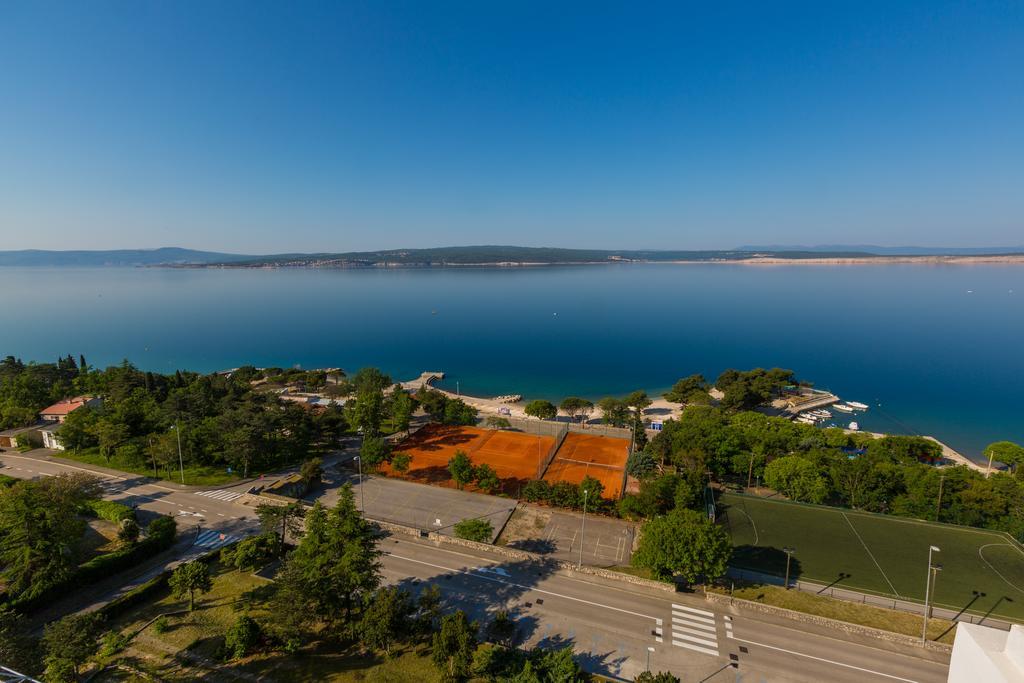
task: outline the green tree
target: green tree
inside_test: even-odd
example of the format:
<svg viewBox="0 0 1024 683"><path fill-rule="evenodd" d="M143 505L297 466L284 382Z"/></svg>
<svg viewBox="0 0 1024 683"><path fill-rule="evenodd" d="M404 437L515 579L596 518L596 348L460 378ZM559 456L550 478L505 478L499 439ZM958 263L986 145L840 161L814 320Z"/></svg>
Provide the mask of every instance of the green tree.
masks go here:
<svg viewBox="0 0 1024 683"><path fill-rule="evenodd" d="M473 478L478 488L487 493L491 493L499 489L501 485L501 481L496 472L490 465L484 463L474 468Z"/></svg>
<svg viewBox="0 0 1024 683"><path fill-rule="evenodd" d="M652 404L652 401L644 390L636 390L626 396L622 401L637 415L642 415L645 410Z"/></svg>
<svg viewBox="0 0 1024 683"><path fill-rule="evenodd" d="M316 457L304 461L300 467L299 474L309 489L319 485L322 481L323 475L323 462L321 458Z"/></svg>
<svg viewBox="0 0 1024 683"><path fill-rule="evenodd" d="M504 429L509 429L511 425L510 421L503 417L491 415L485 419L484 423L487 428L499 430Z"/></svg>
<svg viewBox="0 0 1024 683"><path fill-rule="evenodd" d="M203 594L212 590L212 583L208 565L203 561L194 560L178 566L172 574L168 582L173 594L179 599L187 596L189 601L189 611L194 610L196 593Z"/></svg>
<svg viewBox="0 0 1024 683"><path fill-rule="evenodd" d="M410 632L410 626L415 607L409 592L393 587L385 587L376 592L362 616L360 623L360 636L363 643L370 647L384 650L389 657L394 643L405 639Z"/></svg>
<svg viewBox="0 0 1024 683"><path fill-rule="evenodd" d="M824 501L828 493L827 483L816 465L803 457L794 455L779 458L768 464L765 468L765 484L769 487L798 502L820 503Z"/></svg>
<svg viewBox="0 0 1024 683"><path fill-rule="evenodd" d="M472 425L476 424L478 416L478 410L459 399L449 399L445 405L443 423L449 425Z"/></svg>
<svg viewBox="0 0 1024 683"><path fill-rule="evenodd" d="M432 661L441 673L442 680L448 682L462 681L468 678L477 643L476 636L476 626L470 623L463 611L459 610L446 616L441 621L440 628L434 635L432 646Z"/></svg>
<svg viewBox="0 0 1024 683"><path fill-rule="evenodd" d="M358 389L351 411L349 421L362 432L364 438L374 438L380 435L384 414L384 398L382 389L376 387L371 382Z"/></svg>
<svg viewBox="0 0 1024 683"><path fill-rule="evenodd" d="M633 559L634 565L649 568L658 577L669 578L676 574L689 583L694 583L702 577L708 583L724 575L732 552L732 548L727 532L712 522L704 515L692 510L674 510L666 515L650 520L644 524L638 547Z"/></svg>
<svg viewBox="0 0 1024 683"><path fill-rule="evenodd" d="M93 432L98 442L101 454L108 462L111 455L115 449L126 441L130 435L127 425L116 421L108 417L101 417L93 426Z"/></svg>
<svg viewBox="0 0 1024 683"><path fill-rule="evenodd" d="M623 400L612 397L605 397L598 401L597 407L602 411L602 421L606 424L618 427L623 427L629 423L631 419L631 414L629 405Z"/></svg>
<svg viewBox="0 0 1024 683"><path fill-rule="evenodd" d="M334 508L326 509L318 502L306 516L306 533L295 550L289 557L277 583L285 588L284 593L293 604L292 609L301 610L308 620L316 617L332 625L342 621L352 632L354 624L353 615L380 584L379 550L374 529L359 513L355 505L352 487L347 484L340 489L338 502Z"/></svg>
<svg viewBox="0 0 1024 683"><path fill-rule="evenodd" d="M557 681L561 683L583 683L589 678L575 660L573 648L569 646L555 649L549 649L535 648L531 653L534 664L538 671L542 673L542 680L549 681Z"/></svg>
<svg viewBox="0 0 1024 683"><path fill-rule="evenodd" d="M1024 462L1024 447L1013 442L1007 441L998 441L987 446L984 452L986 456L990 457L1009 466L1015 474L1018 465Z"/></svg>
<svg viewBox="0 0 1024 683"><path fill-rule="evenodd" d="M69 449L77 453L82 449L96 445L95 431L97 419L97 412L88 406L84 406L68 414L65 420L58 429L56 433L57 440L65 449Z"/></svg>
<svg viewBox="0 0 1024 683"><path fill-rule="evenodd" d="M225 635L224 649L228 659L237 659L246 656L258 643L260 635L260 626L250 615L241 614L227 631Z"/></svg>
<svg viewBox="0 0 1024 683"><path fill-rule="evenodd" d="M517 627L514 620L507 610L502 609L496 612L492 620L487 627L487 636L491 641L507 647L512 647L517 633Z"/></svg>
<svg viewBox="0 0 1024 683"><path fill-rule="evenodd" d="M396 385L391 397L390 405L390 409L393 427L398 431L407 431L415 408L415 402L410 394Z"/></svg>
<svg viewBox="0 0 1024 683"><path fill-rule="evenodd" d="M494 532L492 523L485 519L472 518L465 519L455 524L454 531L456 537L468 540L486 543L490 542Z"/></svg>
<svg viewBox="0 0 1024 683"><path fill-rule="evenodd" d="M677 381L670 390L663 395L665 399L673 403L694 404L706 404L710 402L709 385L702 374L694 374Z"/></svg>
<svg viewBox="0 0 1024 683"><path fill-rule="evenodd" d="M626 466L627 473L631 476L638 479L643 479L657 470L657 463L653 455L646 451L636 450L628 455Z"/></svg>
<svg viewBox="0 0 1024 683"><path fill-rule="evenodd" d="M67 615L45 626L42 643L47 674L47 680L68 680L68 672L77 680L79 669L97 651L101 620L97 613Z"/></svg>
<svg viewBox="0 0 1024 683"><path fill-rule="evenodd" d="M398 452L393 455L391 461L391 467L398 473L403 474L408 471L413 458L410 454L403 452Z"/></svg>
<svg viewBox="0 0 1024 683"><path fill-rule="evenodd" d="M537 399L529 402L525 407L524 411L526 415L543 420L550 420L557 416L557 408L550 402L545 400Z"/></svg>
<svg viewBox="0 0 1024 683"><path fill-rule="evenodd" d="M0 604L0 661L10 668L27 675L33 675L38 671L40 654L38 644L29 632L27 621L24 617L6 606Z"/></svg>
<svg viewBox="0 0 1024 683"><path fill-rule="evenodd" d="M460 450L456 450L454 456L449 460L448 469L452 479L456 484L457 488L461 490L465 484L472 481L475 473L475 469L472 462L467 454Z"/></svg>
<svg viewBox="0 0 1024 683"><path fill-rule="evenodd" d="M75 567L75 551L86 525L77 513L87 502L98 499L100 491L96 477L83 474L62 474L38 480L23 480L0 490L0 573L7 593L28 599L50 586L67 579Z"/></svg>
<svg viewBox="0 0 1024 683"><path fill-rule="evenodd" d="M594 405L591 401L578 397L568 397L561 402L560 407L561 411L567 415L571 421L579 421L584 424L586 420L593 411Z"/></svg>
<svg viewBox="0 0 1024 683"><path fill-rule="evenodd" d="M301 503L293 502L282 505L265 503L257 506L256 510L263 533L275 533L279 539L277 546L282 553L289 536L295 539L301 537L303 530L302 520L305 514L305 508Z"/></svg>
<svg viewBox="0 0 1024 683"><path fill-rule="evenodd" d="M387 441L382 437L364 437L360 449L360 456L365 471L374 471L383 463L389 459L391 452L391 448Z"/></svg>

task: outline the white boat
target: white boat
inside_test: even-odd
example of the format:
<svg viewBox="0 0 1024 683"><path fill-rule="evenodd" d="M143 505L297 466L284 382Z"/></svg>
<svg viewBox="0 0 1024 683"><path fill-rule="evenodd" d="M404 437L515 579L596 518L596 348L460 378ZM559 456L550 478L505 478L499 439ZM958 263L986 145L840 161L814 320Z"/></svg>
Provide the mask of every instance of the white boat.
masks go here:
<svg viewBox="0 0 1024 683"><path fill-rule="evenodd" d="M852 431L858 431L859 429L859 424L855 421L851 421L849 424L849 429Z"/></svg>
<svg viewBox="0 0 1024 683"><path fill-rule="evenodd" d="M844 404L833 404L832 408L841 412L850 413L854 412L854 408L848 405Z"/></svg>
<svg viewBox="0 0 1024 683"><path fill-rule="evenodd" d="M807 413L819 419L826 419L832 417L832 415L829 411L825 410L817 409L819 410L814 410Z"/></svg>
<svg viewBox="0 0 1024 683"><path fill-rule="evenodd" d="M856 410L865 411L870 407L866 404L858 402L848 401L847 405Z"/></svg>

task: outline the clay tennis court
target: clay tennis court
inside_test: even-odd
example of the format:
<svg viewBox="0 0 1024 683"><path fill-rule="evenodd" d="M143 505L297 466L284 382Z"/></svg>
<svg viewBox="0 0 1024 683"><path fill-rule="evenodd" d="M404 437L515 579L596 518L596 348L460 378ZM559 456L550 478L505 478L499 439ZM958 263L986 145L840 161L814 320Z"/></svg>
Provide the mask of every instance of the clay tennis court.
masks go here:
<svg viewBox="0 0 1024 683"><path fill-rule="evenodd" d="M617 499L621 495L623 476L628 455L629 444L628 440L604 436L594 436L572 432L568 434L545 473L544 480L552 483L563 481L580 484L587 475L600 481L604 487L603 497Z"/></svg>
<svg viewBox="0 0 1024 683"><path fill-rule="evenodd" d="M471 427L431 424L424 427L395 447L394 451L406 453L413 457L409 469L404 475L396 472L387 463L380 468L385 474L417 481L454 487L447 468L449 461L458 450L464 451L475 465L487 464L495 470L506 493L516 494L519 487L537 476L539 464L554 444L554 437L499 430L490 430ZM473 485L467 485L467 489L473 490Z"/></svg>

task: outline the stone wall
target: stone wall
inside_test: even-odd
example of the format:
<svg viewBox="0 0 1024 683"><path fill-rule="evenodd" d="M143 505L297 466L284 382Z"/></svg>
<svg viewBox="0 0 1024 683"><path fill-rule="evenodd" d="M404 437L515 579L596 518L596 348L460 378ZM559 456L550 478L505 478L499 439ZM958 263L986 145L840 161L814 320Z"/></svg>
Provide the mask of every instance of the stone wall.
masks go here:
<svg viewBox="0 0 1024 683"><path fill-rule="evenodd" d="M875 638L906 646L914 646L921 647L920 639L915 637L805 613L752 601L744 600L713 592L706 592L705 597L710 602L730 605L742 609L749 610L828 628L836 629L847 633ZM943 643L927 641L923 647L928 650L947 654L951 652L951 646Z"/></svg>

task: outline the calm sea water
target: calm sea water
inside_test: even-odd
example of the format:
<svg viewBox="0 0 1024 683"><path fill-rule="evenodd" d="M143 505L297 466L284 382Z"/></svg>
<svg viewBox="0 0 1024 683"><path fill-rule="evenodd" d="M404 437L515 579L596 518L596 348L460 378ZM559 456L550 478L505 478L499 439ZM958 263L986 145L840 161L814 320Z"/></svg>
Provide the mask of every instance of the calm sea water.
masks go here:
<svg viewBox="0 0 1024 683"><path fill-rule="evenodd" d="M1024 266L830 266L618 265L561 268L361 271L294 270L45 269L0 268L0 354L47 362L60 354L85 354L92 365L105 365L126 358L144 369L212 371L242 365L378 367L403 380L428 369L447 372L446 385L478 396L512 393L556 399L572 394L594 397L642 388L660 393L678 377L699 371L712 379L726 367L784 366L847 399L872 404L872 410L857 419L865 429L932 434L975 457L990 440L1009 439L1024 442Z"/></svg>

